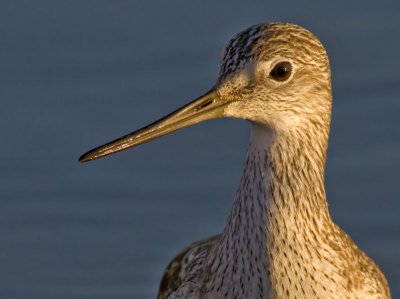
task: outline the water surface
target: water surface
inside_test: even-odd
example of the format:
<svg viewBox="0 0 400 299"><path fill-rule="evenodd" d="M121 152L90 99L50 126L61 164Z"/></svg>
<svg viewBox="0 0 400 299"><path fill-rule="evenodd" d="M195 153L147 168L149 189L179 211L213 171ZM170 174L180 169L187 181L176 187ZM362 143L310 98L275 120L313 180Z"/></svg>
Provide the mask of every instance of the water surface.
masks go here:
<svg viewBox="0 0 400 299"><path fill-rule="evenodd" d="M83 165L76 162L80 154L93 147L138 128L164 115L204 92L214 83L223 46L232 35L253 24L266 21L290 21L304 26L318 35L326 46L330 57L333 74L334 106L327 174L327 188L330 210L336 222L381 266L390 282L394 299L400 296L400 128L400 57L400 5L393 2L355 1L350 4L309 1L286 2L260 1L250 4L228 1L175 2L91 1L1 1L0 6L0 53L1 103L0 122L2 141L0 160L0 298L14 299L33 298L154 298L164 266L184 245L222 230L240 177L248 138L249 124L238 120L215 120L174 134L124 153Z"/></svg>

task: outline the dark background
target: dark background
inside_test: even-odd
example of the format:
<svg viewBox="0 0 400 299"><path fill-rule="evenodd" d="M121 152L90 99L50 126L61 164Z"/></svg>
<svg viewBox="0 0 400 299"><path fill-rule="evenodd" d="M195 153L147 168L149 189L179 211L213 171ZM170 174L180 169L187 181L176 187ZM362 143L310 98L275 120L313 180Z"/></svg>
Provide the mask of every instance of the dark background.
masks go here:
<svg viewBox="0 0 400 299"><path fill-rule="evenodd" d="M78 157L86 150L138 128L164 115L206 91L215 81L223 46L234 34L256 23L270 21L290 21L306 27L320 37L330 55L333 78L334 105L327 173L327 190L330 210L334 219L383 269L391 285L393 298L400 297L400 51L400 1L394 1L317 1L79 1L0 1L0 120L1 136L0 161L0 298L11 299L38 298L155 298L164 266L184 245L222 230L240 177L249 134L249 124L239 120L220 120L207 122L126 152L84 165L77 163Z"/></svg>

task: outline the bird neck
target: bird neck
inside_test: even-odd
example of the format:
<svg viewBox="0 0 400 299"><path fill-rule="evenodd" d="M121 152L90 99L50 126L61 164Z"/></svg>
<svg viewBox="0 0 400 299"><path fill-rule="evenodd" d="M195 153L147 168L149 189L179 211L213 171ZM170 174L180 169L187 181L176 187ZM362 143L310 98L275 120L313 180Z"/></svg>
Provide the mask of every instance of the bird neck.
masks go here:
<svg viewBox="0 0 400 299"><path fill-rule="evenodd" d="M321 228L333 230L333 224L328 213L324 187L324 173L326 149L328 134L327 130L314 130L312 134L300 134L304 129L283 134L279 134L272 129L261 125L253 124L252 128L250 144L241 181L229 219L216 250L217 259L212 269L217 274L225 266L224 273L231 273L231 282L246 279L243 275L252 278L245 282L251 285L246 288L247 298L267 291L274 282L270 279L271 272L278 271L279 265L279 259L282 254L289 254L289 248L295 249L302 246L295 241L299 235L314 236L316 230Z"/></svg>

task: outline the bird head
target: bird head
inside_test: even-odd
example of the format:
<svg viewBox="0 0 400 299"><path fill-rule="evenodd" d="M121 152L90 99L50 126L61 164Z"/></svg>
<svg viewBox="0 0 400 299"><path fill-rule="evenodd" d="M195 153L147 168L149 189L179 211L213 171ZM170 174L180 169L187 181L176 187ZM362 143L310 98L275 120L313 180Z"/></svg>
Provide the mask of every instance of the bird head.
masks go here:
<svg viewBox="0 0 400 299"><path fill-rule="evenodd" d="M238 34L229 42L225 48L218 79L215 85L209 92L152 124L92 150L80 157L79 161L84 162L99 158L149 141L185 127L210 119L225 117L231 117L244 119L267 126L282 134L296 130L329 128L331 106L330 73L329 62L324 48L317 38L310 32L296 25L284 23L257 24Z"/></svg>

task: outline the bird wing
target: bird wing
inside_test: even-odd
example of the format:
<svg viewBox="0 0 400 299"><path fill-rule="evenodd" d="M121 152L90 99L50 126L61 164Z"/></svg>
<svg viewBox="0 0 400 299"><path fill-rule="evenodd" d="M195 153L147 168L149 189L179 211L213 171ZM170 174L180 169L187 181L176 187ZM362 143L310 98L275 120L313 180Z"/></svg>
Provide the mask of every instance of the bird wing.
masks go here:
<svg viewBox="0 0 400 299"><path fill-rule="evenodd" d="M204 259L208 254L210 250L219 239L220 235L215 235L215 236L195 242L183 249L167 266L160 284L159 290L158 299L167 299L179 289L185 282L189 282L192 274L202 268Z"/></svg>

